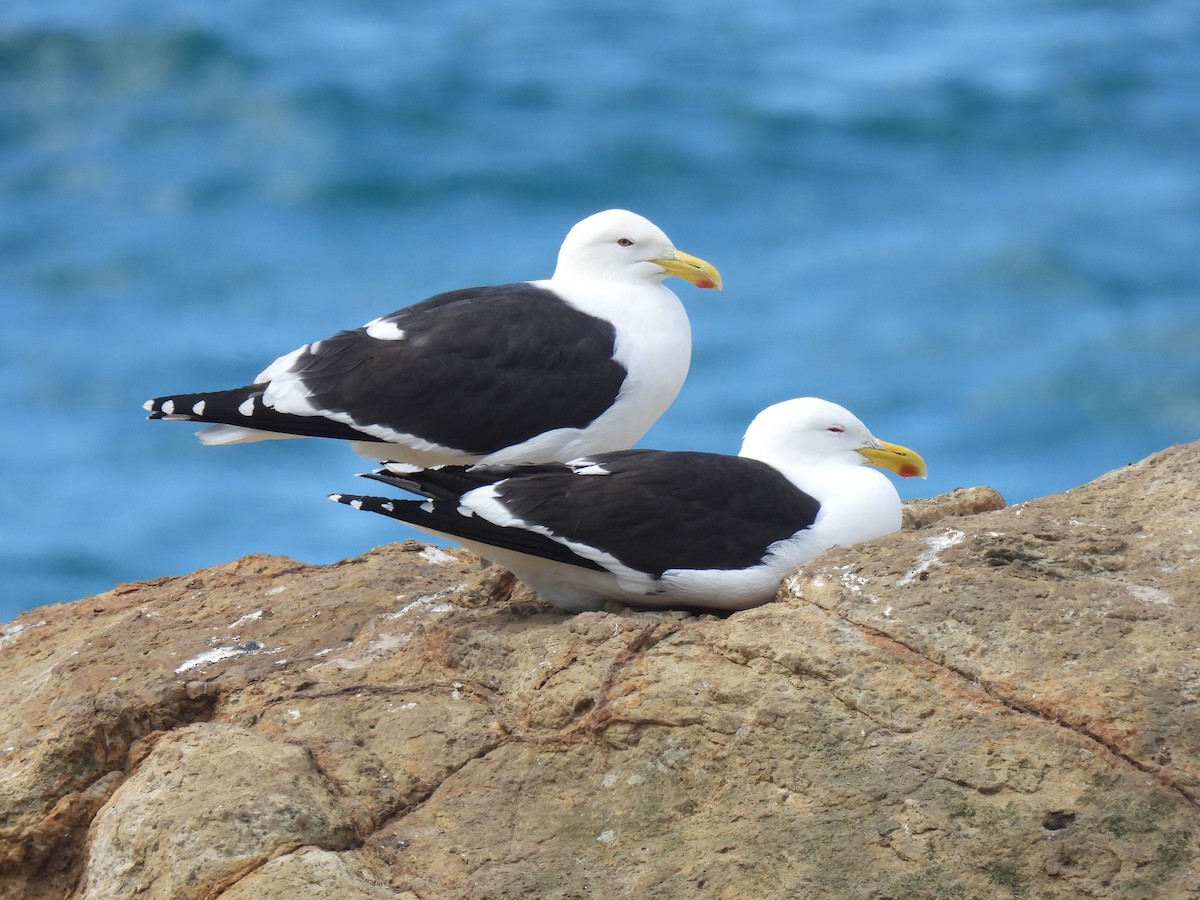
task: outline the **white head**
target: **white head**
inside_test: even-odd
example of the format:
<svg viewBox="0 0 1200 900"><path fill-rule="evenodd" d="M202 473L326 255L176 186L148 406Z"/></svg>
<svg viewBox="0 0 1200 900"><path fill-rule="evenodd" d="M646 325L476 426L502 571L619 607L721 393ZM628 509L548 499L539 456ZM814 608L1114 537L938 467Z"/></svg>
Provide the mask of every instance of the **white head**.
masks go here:
<svg viewBox="0 0 1200 900"><path fill-rule="evenodd" d="M647 219L629 211L613 209L594 214L576 224L567 235L559 252L554 279L603 279L657 284L669 275L683 278L702 288L721 288L721 276L711 264L676 249L665 233Z"/></svg>
<svg viewBox="0 0 1200 900"><path fill-rule="evenodd" d="M779 403L765 409L753 420L746 432L739 455L760 460L778 468L823 465L874 465L891 470L904 477L917 476L926 477L925 461L911 449L876 439L858 418L841 406L818 398L800 398Z"/></svg>

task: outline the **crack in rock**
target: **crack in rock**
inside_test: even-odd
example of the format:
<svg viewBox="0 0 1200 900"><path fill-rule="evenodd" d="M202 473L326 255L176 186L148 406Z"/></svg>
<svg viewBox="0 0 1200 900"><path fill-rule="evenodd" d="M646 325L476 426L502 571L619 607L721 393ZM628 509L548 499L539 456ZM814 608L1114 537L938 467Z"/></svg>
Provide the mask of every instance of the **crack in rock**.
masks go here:
<svg viewBox="0 0 1200 900"><path fill-rule="evenodd" d="M1000 690L995 684L948 663L934 660L903 640L835 613L830 613L866 634L902 649L941 670L949 673L981 691L994 701L1016 713L1029 716L1043 722L1061 728L1094 743L1122 762L1150 776L1167 790L1177 794L1194 807L1200 807L1200 799L1184 786L1169 778L1165 777L1161 771L1127 753L1114 743L1089 729L1085 725L1073 723L1052 712L1044 711Z"/></svg>

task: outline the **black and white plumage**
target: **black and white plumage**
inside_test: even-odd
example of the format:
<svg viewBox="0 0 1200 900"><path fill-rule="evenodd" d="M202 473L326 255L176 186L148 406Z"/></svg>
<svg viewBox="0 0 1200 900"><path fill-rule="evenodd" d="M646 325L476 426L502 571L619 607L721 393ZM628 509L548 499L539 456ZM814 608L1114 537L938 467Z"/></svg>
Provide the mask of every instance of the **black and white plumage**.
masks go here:
<svg viewBox="0 0 1200 900"><path fill-rule="evenodd" d="M274 361L248 385L229 390L162 397L146 402L149 418L218 423L198 433L205 445L308 436L345 439L368 458L406 461L419 465L546 462L632 446L674 400L690 365L690 326L681 302L661 281L668 276L681 277L700 287L720 288L720 275L711 264L677 250L663 232L645 218L624 210L608 210L586 218L571 229L560 249L556 270L550 279L447 292L300 348Z"/></svg>
<svg viewBox="0 0 1200 900"><path fill-rule="evenodd" d="M771 600L787 570L835 545L849 545L900 529L901 501L891 482L874 465L904 476L925 475L925 462L914 451L878 440L846 409L824 400L804 398L779 403L761 412L748 427L739 456L695 452L632 450L592 455L565 463L530 466L443 467L421 470L395 463L369 477L427 498L410 500L342 494L330 495L338 502L398 519L433 534L448 537L509 569L547 601L569 612L604 608L611 601L638 608L748 608Z"/></svg>

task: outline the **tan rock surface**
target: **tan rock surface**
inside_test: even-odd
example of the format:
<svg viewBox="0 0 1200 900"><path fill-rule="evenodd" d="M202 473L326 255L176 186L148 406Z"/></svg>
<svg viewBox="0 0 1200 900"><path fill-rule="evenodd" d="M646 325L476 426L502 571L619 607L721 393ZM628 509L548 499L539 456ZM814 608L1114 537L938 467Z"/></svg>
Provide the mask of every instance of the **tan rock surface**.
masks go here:
<svg viewBox="0 0 1200 900"><path fill-rule="evenodd" d="M142 893L178 899L210 895L211 886L235 882L282 847L314 844L344 850L353 844L354 830L305 746L272 741L242 727L210 722L190 725L165 735L93 820L86 849L88 863L80 893L89 897L127 897Z"/></svg>
<svg viewBox="0 0 1200 900"><path fill-rule="evenodd" d="M560 614L467 554L396 544L327 568L260 556L24 614L0 638L0 897L304 897L651 897L1200 897L1200 444L1174 448L1073 491L1006 509L984 488L910 506L911 531L821 557L789 576L778 602L723 619L672 614Z"/></svg>
<svg viewBox="0 0 1200 900"><path fill-rule="evenodd" d="M351 870L347 856L313 847L303 847L272 860L238 881L232 888L221 894L222 900L387 900L415 898L412 893L400 893L372 882Z"/></svg>

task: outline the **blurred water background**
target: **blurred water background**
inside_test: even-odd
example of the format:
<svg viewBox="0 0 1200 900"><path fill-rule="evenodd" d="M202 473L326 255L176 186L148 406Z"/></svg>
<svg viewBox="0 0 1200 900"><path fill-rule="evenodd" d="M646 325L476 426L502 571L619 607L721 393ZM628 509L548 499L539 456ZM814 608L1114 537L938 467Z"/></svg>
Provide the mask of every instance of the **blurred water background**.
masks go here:
<svg viewBox="0 0 1200 900"><path fill-rule="evenodd" d="M692 373L678 401L641 444L735 452L744 426L758 409L789 396L821 395L854 409L879 436L919 449L931 465L929 481L900 484L905 497L988 483L1014 502L1072 487L1173 443L1200 438L1200 5L1188 0L1137 3L929 0L896 3L672 0L655 3L470 2L107 0L7 0L0 12L0 465L0 622L27 608L263 552L328 563L407 536L395 523L327 503L325 492L354 489L364 463L339 444L312 440L202 449L185 423L145 423L140 405L150 395L239 385L291 348L446 289L548 276L569 225L599 208L628 207L652 218L684 249L716 263L727 280L723 295L668 281L690 309L695 343Z"/></svg>

